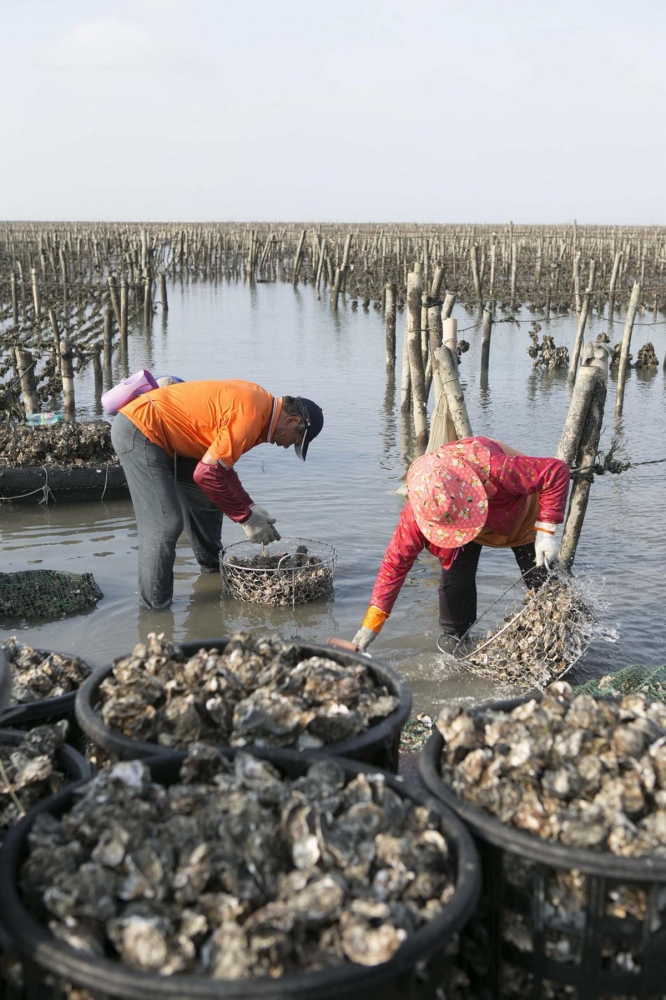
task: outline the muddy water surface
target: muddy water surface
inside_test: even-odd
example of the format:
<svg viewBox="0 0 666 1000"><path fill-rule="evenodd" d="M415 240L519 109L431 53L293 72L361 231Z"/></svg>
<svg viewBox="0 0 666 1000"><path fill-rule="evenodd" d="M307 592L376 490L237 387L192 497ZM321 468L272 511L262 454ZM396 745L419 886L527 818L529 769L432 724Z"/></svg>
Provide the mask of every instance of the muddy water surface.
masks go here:
<svg viewBox="0 0 666 1000"><path fill-rule="evenodd" d="M185 641L222 636L237 628L278 629L283 635L323 642L330 634L351 638L361 623L379 562L404 502L395 492L403 479L410 442L402 427L398 404L400 363L395 382L385 376L383 323L377 311L342 309L336 317L309 287L296 290L285 284L170 285L168 319L157 314L150 334L137 327L130 337L130 371L147 366L155 375L176 374L186 379L241 378L256 381L274 393L310 396L322 405L327 423L304 465L290 452L264 444L243 457L236 468L251 496L275 516L281 535L320 539L334 545L339 553L333 600L295 608L269 608L221 599L217 575L201 575L184 536L179 544L173 609L159 614L139 610L136 591L137 538L130 501L42 506L0 505L2 572L40 567L93 573L105 596L93 612L52 623L22 624L11 630L28 643L79 653L99 665L126 651L153 629ZM633 663L656 665L666 662L666 544L666 464L642 466L619 476L606 475L595 482L574 570L602 598L604 623L619 630L616 643L594 643L576 668L576 681ZM527 352L530 314L519 311L520 326L506 322L494 326L488 381L479 378L480 329L475 316L458 307L459 335L471 343L460 367L473 431L499 438L528 453L554 454L570 398L566 376L535 373ZM424 553L410 575L387 625L372 650L409 678L417 710L435 711L446 698L475 699L507 692L491 681L474 677L436 651L438 563ZM624 419L617 428L612 415L616 383L610 382L603 445L620 431L628 457L635 462L666 457L666 389L663 369L647 377L632 371L626 393ZM511 552L484 550L478 576L480 613L517 579L518 573ZM651 339L662 362L666 348L666 324L651 326L653 314L645 314L634 331L634 355L644 342ZM91 375L82 374L76 386L81 419L96 416ZM572 348L576 317L562 317L542 326L556 341ZM478 623L478 634L497 623L517 593L516 587ZM241 528L226 521L222 538L227 545L245 538ZM594 319L587 337L609 329L607 320ZM614 343L622 337L622 318L610 332Z"/></svg>

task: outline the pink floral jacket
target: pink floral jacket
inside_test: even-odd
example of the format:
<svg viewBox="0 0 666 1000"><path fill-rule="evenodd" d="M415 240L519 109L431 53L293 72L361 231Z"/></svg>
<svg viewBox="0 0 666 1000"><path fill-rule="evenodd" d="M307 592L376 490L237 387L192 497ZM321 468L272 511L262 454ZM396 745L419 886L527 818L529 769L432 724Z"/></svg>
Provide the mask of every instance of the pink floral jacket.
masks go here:
<svg viewBox="0 0 666 1000"><path fill-rule="evenodd" d="M477 542L502 547L534 540L534 520L556 523L563 522L570 475L567 464L555 458L540 458L506 453L500 443L492 439L481 437L474 439L490 450L490 472L484 484L489 500L486 524ZM379 620L369 612L363 624L376 630L390 613L404 581L420 552L425 548L438 558L444 570L450 568L460 549L438 547L428 542L417 526L409 500L404 507L379 569L369 604L380 612ZM514 537L528 511L527 498L536 494L536 515L531 521L528 534L521 538Z"/></svg>

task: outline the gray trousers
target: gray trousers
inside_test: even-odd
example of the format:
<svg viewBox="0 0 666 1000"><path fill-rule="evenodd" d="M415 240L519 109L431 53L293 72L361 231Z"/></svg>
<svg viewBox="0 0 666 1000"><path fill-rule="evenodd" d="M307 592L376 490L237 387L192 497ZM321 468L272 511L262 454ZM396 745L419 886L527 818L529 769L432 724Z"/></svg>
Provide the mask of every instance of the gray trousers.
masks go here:
<svg viewBox="0 0 666 1000"><path fill-rule="evenodd" d="M173 596L173 569L178 538L185 529L196 558L202 569L218 570L223 513L209 500L191 478L198 460L176 456L175 461L161 448L153 443L123 414L119 413L112 424L111 439L126 476L134 509L138 532L139 546L138 586L141 605L159 611L169 607Z"/></svg>

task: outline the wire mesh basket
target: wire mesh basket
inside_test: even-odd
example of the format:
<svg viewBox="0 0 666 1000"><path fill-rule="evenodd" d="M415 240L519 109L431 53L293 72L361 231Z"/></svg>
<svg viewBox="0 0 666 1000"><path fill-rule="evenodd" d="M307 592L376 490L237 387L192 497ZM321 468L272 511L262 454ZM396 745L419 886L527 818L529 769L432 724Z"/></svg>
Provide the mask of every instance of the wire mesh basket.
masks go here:
<svg viewBox="0 0 666 1000"><path fill-rule="evenodd" d="M324 542L304 538L291 537L260 547L246 540L229 546L220 553L220 563L223 596L271 606L292 606L321 599L331 593L337 558L337 550Z"/></svg>

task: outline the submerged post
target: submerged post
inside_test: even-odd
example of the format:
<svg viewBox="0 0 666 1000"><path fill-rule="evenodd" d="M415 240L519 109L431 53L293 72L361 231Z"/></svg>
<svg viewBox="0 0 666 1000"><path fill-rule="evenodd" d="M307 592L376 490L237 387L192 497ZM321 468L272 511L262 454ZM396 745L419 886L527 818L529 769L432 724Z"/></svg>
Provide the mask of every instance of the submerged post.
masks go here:
<svg viewBox="0 0 666 1000"><path fill-rule="evenodd" d="M615 405L615 416L619 417L622 413L626 378L629 365L629 351L634 322L641 294L641 286L639 282L635 282L631 294L623 334L618 372L617 391Z"/></svg>
<svg viewBox="0 0 666 1000"><path fill-rule="evenodd" d="M32 353L17 346L15 350L17 368L20 380L22 397L26 414L31 414L40 412L40 407L39 400L36 389L36 383L34 375L34 365Z"/></svg>
<svg viewBox="0 0 666 1000"><path fill-rule="evenodd" d="M481 359L481 371L487 371L489 366L489 359L492 324L492 314L489 309L485 309L483 313L482 334Z"/></svg>
<svg viewBox="0 0 666 1000"><path fill-rule="evenodd" d="M394 370L396 362L396 293L397 291L395 283L387 283L385 290L385 315L386 337L386 367Z"/></svg>
<svg viewBox="0 0 666 1000"><path fill-rule="evenodd" d="M417 447L425 449L427 443L427 422L424 367L421 343L421 315L422 281L420 269L409 273L407 281L407 334L409 365L412 395L413 416Z"/></svg>

